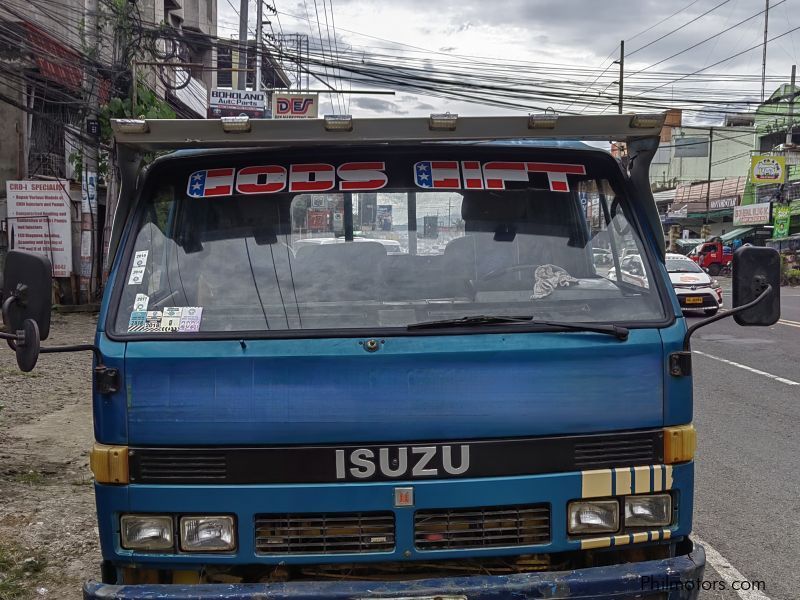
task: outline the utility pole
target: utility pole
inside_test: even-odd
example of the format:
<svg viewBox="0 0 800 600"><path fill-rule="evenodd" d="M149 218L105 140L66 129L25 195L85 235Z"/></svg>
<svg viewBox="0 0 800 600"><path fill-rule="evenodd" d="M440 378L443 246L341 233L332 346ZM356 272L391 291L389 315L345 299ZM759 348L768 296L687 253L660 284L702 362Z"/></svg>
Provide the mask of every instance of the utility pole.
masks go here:
<svg viewBox="0 0 800 600"><path fill-rule="evenodd" d="M240 70L237 79L237 89L242 90L246 90L247 76L247 49L248 27L248 0L240 0L239 23L239 48L238 67Z"/></svg>
<svg viewBox="0 0 800 600"><path fill-rule="evenodd" d="M623 100L624 78L624 59L625 55L624 46L624 40L621 40L620 45L619 73L619 90L618 111L619 115L623 113Z"/></svg>
<svg viewBox="0 0 800 600"><path fill-rule="evenodd" d="M786 140L785 142L787 146L792 145L792 137L793 119L795 96L796 69L796 65L792 65L791 71L790 88L789 96L788 117Z"/></svg>
<svg viewBox="0 0 800 600"><path fill-rule="evenodd" d="M263 8L263 0L256 0L256 47L255 58L256 62L255 71L255 80L254 91L260 91L261 87L261 63L262 59L261 55L262 47Z"/></svg>
<svg viewBox="0 0 800 600"><path fill-rule="evenodd" d="M707 185L706 194L706 213L704 222L706 229L706 237L708 234L708 228L710 217L710 191L712 167L713 145L713 139L714 131L713 127L709 127L709 140L708 163Z"/></svg>
<svg viewBox="0 0 800 600"><path fill-rule="evenodd" d="M79 294L81 302L91 302L95 291L94 266L96 253L97 188L98 142L93 140L89 143L83 143L82 151L81 188L81 228ZM84 49L89 55L85 63L83 78L83 94L86 105L86 117L83 130L85 134L89 130L89 122L97 120L99 109L99 76L96 65L100 57L98 27L99 0L85 0L85 7Z"/></svg>
<svg viewBox="0 0 800 600"><path fill-rule="evenodd" d="M765 87L766 65L767 50L768 28L769 0L766 0L766 6L764 16L764 30L763 45L762 68L761 95L761 101L763 104L765 97Z"/></svg>

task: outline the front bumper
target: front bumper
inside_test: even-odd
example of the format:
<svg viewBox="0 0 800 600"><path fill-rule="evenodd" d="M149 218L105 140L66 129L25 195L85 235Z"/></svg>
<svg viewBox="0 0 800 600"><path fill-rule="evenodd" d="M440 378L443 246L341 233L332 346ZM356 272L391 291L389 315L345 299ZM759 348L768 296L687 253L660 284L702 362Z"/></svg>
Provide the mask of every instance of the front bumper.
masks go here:
<svg viewBox="0 0 800 600"><path fill-rule="evenodd" d="M696 599L705 564L705 553L702 546L695 544L691 552L674 558L568 571L500 576L483 576L386 582L366 581L337 581L252 584L148 585L112 585L89 582L84 587L84 600L132 600L157 598L161 600L253 600L258 599L283 600L316 600L327 599L344 600L376 598L416 598L457 595L473 600L495 600L501 598L593 599L658 598L673 600Z"/></svg>

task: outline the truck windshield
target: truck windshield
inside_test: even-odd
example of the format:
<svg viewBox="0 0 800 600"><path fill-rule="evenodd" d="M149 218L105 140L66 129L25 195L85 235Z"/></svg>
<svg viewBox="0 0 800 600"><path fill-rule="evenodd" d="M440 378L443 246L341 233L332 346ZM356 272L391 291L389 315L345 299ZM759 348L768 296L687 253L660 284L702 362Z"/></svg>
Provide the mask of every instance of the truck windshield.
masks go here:
<svg viewBox="0 0 800 600"><path fill-rule="evenodd" d="M426 156L402 155L385 159L343 163L331 157L320 163L242 161L221 161L213 168L199 169L197 162L173 160L150 177L143 208L132 231L117 282L115 333L133 336L235 332L272 332L404 328L416 323L480 315L527 316L538 320L626 323L663 320L664 311L642 243L630 216L630 208L618 182L594 164L476 160L422 160ZM642 273L635 278L620 276L619 264L627 255L641 256Z"/></svg>

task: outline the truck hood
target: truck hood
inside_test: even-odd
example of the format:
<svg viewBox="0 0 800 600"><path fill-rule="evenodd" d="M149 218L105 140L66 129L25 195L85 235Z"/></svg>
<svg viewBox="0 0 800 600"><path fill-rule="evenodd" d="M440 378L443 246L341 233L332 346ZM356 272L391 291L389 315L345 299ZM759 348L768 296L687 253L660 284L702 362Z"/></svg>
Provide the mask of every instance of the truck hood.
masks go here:
<svg viewBox="0 0 800 600"><path fill-rule="evenodd" d="M365 339L256 340L128 342L124 368L127 399L128 441L133 446L221 446L480 439L614 431L662 426L664 422L664 353L658 329L637 329L623 342L611 336L583 332L450 335L383 338L377 352L365 352Z"/></svg>

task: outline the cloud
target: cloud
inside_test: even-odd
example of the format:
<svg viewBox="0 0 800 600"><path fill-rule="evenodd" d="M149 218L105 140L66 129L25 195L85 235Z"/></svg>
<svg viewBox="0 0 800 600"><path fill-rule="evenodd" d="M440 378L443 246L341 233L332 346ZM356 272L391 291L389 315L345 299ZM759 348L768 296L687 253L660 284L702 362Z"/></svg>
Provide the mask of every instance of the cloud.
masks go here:
<svg viewBox="0 0 800 600"><path fill-rule="evenodd" d="M403 110L394 102L389 101L377 98L367 97L357 97L352 99L351 104L359 108L370 111L381 113L407 114L407 110Z"/></svg>

